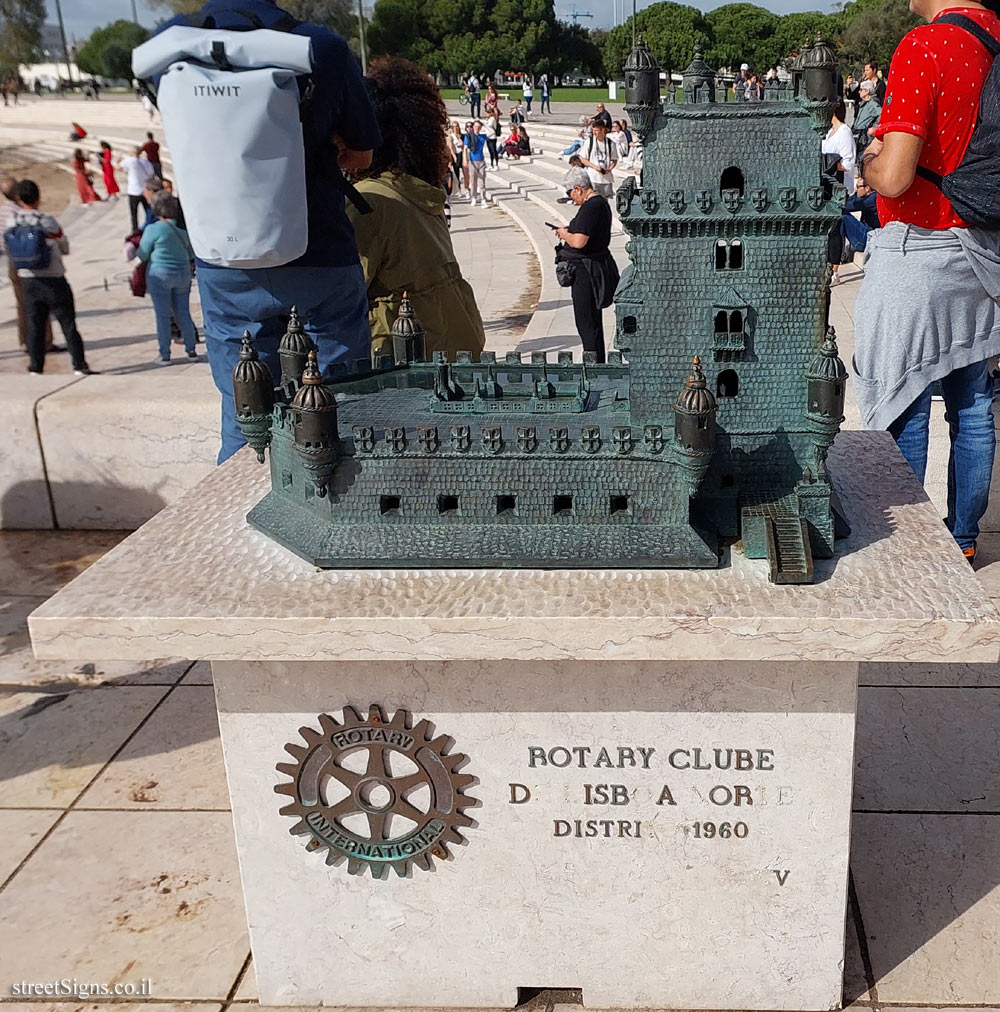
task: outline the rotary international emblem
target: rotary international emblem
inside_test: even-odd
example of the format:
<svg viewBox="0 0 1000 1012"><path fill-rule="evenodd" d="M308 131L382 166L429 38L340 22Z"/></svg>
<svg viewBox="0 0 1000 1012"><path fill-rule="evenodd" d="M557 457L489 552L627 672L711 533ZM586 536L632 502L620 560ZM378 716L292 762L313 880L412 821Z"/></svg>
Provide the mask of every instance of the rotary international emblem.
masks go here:
<svg viewBox="0 0 1000 1012"><path fill-rule="evenodd" d="M411 726L411 714L400 708L389 721L381 708L373 704L366 719L351 707L344 708L342 722L327 714L318 715L320 728L303 727L298 730L305 744L289 743L284 748L296 761L277 763L277 771L292 777L291 782L276 785L274 791L292 799L279 812L297 819L289 832L307 837L306 850L315 851L325 848L327 864L346 864L349 874L362 874L368 868L374 878L383 879L391 868L403 878L413 864L431 871L433 858L448 859L448 845L464 842L460 830L475 824L464 810L478 803L463 792L476 778L457 771L467 763L467 755L451 752L452 739L444 735L434 737L434 727L425 719Z"/></svg>

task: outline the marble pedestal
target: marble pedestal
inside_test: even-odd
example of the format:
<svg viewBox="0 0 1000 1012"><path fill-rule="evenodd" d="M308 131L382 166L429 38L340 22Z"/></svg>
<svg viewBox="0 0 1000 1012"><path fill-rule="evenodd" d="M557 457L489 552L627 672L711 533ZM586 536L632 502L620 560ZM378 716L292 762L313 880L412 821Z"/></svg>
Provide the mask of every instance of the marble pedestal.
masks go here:
<svg viewBox="0 0 1000 1012"><path fill-rule="evenodd" d="M857 665L848 663L456 662L213 663L215 682L260 995L266 1004L327 1004L386 1007L511 1007L522 988L580 987L588 1007L830 1009L841 997ZM479 781L466 790L482 804L469 811L476 823L432 875L415 867L410 878L354 876L324 863L325 848L309 854L276 809L287 799L273 793L284 745L325 711L339 718L345 702L365 714L373 700L429 718L470 760L461 770Z"/></svg>
<svg viewBox="0 0 1000 1012"><path fill-rule="evenodd" d="M831 470L853 531L834 559L817 561L815 586L769 585L765 563L735 554L713 571L318 571L247 528L242 517L263 492L266 476L243 452L35 612L29 621L38 656L142 658L167 654L211 659L261 1003L388 1007L510 1007L527 988L580 988L587 1007L825 1009L839 1005L843 962L857 666L861 660L990 662L998 657L998 616L887 436L843 432L831 457ZM463 844L446 845L422 868L378 880L324 863L327 847L290 834L300 817L278 813L291 799L280 791L305 758L299 727L321 729L320 714L343 720L347 706L366 718L375 703L374 728L404 708L418 724L414 734L442 759L426 766L477 800L464 810ZM343 738L345 767L351 743L356 781L377 749ZM346 827L363 836L374 824L362 814ZM319 838L347 840L338 830L315 821ZM391 761L376 787L407 773ZM333 779L320 787L328 806L338 802ZM448 774L454 752L469 760ZM449 811L463 813L453 792Z"/></svg>

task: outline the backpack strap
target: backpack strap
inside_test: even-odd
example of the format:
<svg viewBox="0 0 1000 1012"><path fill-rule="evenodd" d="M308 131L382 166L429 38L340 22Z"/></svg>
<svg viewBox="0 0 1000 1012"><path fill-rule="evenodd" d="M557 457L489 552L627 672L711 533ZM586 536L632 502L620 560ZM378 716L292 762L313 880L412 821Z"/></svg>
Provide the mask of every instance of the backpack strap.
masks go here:
<svg viewBox="0 0 1000 1012"><path fill-rule="evenodd" d="M965 15L955 13L945 14L934 20L933 24L946 24L961 28L973 36L984 45L994 60L1000 57L1000 42L996 38L973 19ZM940 190L943 182L943 176L919 165L916 169L916 174L930 183Z"/></svg>
<svg viewBox="0 0 1000 1012"><path fill-rule="evenodd" d="M1000 42L989 32L975 21L966 15L954 13L955 14L945 14L934 20L931 24L947 24L962 28L974 36L987 48L994 60L1000 55Z"/></svg>

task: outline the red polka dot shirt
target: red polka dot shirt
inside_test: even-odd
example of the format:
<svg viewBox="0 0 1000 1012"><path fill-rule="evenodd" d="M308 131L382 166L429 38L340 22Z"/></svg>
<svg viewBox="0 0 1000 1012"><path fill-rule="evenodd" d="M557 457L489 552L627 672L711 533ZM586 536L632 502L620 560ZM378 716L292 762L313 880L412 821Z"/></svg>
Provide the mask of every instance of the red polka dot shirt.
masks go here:
<svg viewBox="0 0 1000 1012"><path fill-rule="evenodd" d="M975 125L981 90L993 60L987 50L972 34L954 25L930 23L907 32L893 55L882 114L874 135L880 137L889 132L906 132L925 139L918 163L943 177L960 164ZM883 225L894 219L934 230L966 225L935 185L917 175L909 188L899 198L878 197L878 214ZM1000 41L1000 19L991 11L958 5L940 13L958 12L976 21Z"/></svg>

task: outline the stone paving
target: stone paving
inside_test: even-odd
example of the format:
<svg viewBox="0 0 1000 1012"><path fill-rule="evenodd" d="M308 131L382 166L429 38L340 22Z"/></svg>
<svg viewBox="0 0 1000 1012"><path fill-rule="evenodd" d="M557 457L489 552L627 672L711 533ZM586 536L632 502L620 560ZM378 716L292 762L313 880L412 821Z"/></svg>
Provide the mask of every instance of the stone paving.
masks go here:
<svg viewBox="0 0 1000 1012"><path fill-rule="evenodd" d="M2 532L0 542L0 1003L22 1012L12 985L73 979L92 985L150 981L149 996L133 1003L201 1012L257 1003L208 665L174 661L64 663L32 659L24 617L121 539L123 532ZM864 1006L998 1007L1000 997L1000 665L863 665L859 698L853 851L844 1000ZM113 399L110 385L165 381L213 397L204 362L152 371L152 311L126 294L113 276L125 270L116 247L126 213L122 205L65 215L77 251L70 262L95 366L110 375L73 381L56 357L41 403L66 404L62 440L74 416L105 402L109 428L79 435L79 472L62 483L119 479L92 473L96 443L111 440L102 468L115 462L114 424L123 443L139 419L122 416L129 398ZM499 210L458 206L453 224L457 252L481 299L491 348L517 343L531 289L533 241ZM0 302L0 405L23 386L7 302ZM834 290L832 311L845 359L849 357L852 305L859 275L844 271L845 283ZM49 126L27 127L0 109L0 131L22 131L11 143L26 144L84 112L46 104ZM85 103L87 116L130 119L116 131L126 137L146 129L137 107ZM987 535L979 575L1000 599L1000 537ZM69 995L31 1004L32 1008L104 1010L100 1000ZM563 162L536 169L554 176Z"/></svg>

